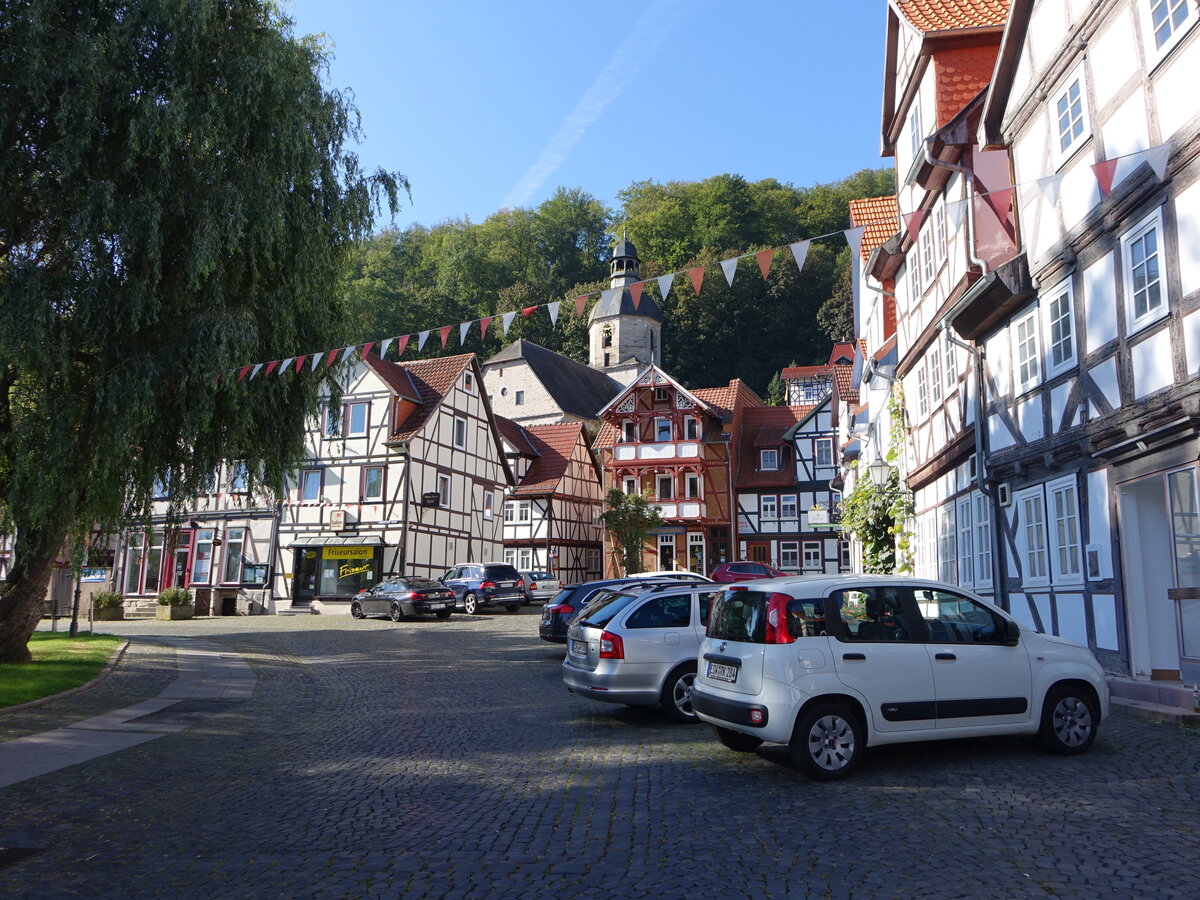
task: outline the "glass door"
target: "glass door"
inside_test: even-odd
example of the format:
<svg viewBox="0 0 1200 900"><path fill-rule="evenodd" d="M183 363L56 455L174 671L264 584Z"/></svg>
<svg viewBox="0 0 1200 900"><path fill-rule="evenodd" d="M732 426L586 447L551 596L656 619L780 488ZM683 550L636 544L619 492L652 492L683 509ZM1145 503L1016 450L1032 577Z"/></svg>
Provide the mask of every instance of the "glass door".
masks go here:
<svg viewBox="0 0 1200 900"><path fill-rule="evenodd" d="M1196 589L1200 588L1200 502L1198 502L1195 469L1187 469L1171 473L1168 477L1175 576L1176 582L1181 655L1186 659L1200 660L1200 593Z"/></svg>

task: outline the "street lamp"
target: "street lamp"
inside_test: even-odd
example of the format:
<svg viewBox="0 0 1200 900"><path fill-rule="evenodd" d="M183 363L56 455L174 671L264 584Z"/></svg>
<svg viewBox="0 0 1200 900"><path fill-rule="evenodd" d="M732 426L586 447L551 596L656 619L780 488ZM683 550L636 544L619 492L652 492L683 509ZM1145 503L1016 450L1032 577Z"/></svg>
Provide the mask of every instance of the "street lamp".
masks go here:
<svg viewBox="0 0 1200 900"><path fill-rule="evenodd" d="M875 484L881 486L886 483L891 473L892 468L886 460L881 457L878 457L867 467L872 479Z"/></svg>

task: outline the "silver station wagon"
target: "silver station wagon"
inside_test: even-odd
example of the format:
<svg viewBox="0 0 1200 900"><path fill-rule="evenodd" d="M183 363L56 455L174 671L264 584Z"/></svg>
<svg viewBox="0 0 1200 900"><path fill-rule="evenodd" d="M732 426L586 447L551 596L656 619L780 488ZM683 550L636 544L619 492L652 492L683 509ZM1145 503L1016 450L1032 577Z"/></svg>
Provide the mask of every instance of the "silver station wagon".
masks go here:
<svg viewBox="0 0 1200 900"><path fill-rule="evenodd" d="M592 602L568 629L568 646L563 665L564 682L570 691L603 702L660 707L668 717L681 722L697 721L692 706L692 684L695 678L698 651L705 632L710 604L716 591L716 585L661 584L644 590L624 584Z"/></svg>

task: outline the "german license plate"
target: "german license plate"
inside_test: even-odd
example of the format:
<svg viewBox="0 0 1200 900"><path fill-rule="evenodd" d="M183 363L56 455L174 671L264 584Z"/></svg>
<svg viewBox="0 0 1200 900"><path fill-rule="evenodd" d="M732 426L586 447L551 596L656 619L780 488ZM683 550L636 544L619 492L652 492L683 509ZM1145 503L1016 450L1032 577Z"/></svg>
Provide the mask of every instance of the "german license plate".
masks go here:
<svg viewBox="0 0 1200 900"><path fill-rule="evenodd" d="M571 655L576 656L587 657L588 647L587 641L572 639L570 643L570 651Z"/></svg>
<svg viewBox="0 0 1200 900"><path fill-rule="evenodd" d="M717 680L729 683L735 683L738 672L738 668L734 666L709 662L707 676L713 680Z"/></svg>
<svg viewBox="0 0 1200 900"><path fill-rule="evenodd" d="M430 603L427 607L431 610L441 610L445 608L445 603Z"/></svg>

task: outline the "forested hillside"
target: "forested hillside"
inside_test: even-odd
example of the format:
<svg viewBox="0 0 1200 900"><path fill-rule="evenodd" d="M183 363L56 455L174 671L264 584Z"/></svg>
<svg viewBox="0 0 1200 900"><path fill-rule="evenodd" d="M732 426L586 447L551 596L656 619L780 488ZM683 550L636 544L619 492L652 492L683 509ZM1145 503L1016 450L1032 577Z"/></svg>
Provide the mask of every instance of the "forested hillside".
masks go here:
<svg viewBox="0 0 1200 900"><path fill-rule="evenodd" d="M620 194L620 209L609 210L583 191L561 189L535 209L501 210L480 223L459 221L380 232L354 255L344 285L351 313L346 339L363 340L429 329L606 289L610 248L622 230L638 249L644 279L705 264L704 286L698 297L686 277L680 276L664 302L651 282L645 290L662 305L664 367L688 387L716 385L740 376L764 397L772 375L785 365L825 362L833 337L849 337L849 251L841 237L813 243L801 274L786 249L778 252L766 283L752 258L743 260L733 286L729 288L718 264L721 259L849 228L848 200L892 193L892 173L866 169L836 183L800 188L771 179L751 183L738 176L720 175L699 182L637 183ZM553 329L546 313L516 319L506 339L496 321L483 342L476 327L460 349L456 328L446 352L431 338L423 353L474 351L484 358L521 336L587 362L586 316L576 320L572 304L566 303Z"/></svg>

